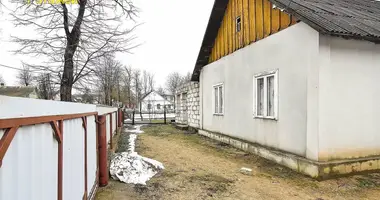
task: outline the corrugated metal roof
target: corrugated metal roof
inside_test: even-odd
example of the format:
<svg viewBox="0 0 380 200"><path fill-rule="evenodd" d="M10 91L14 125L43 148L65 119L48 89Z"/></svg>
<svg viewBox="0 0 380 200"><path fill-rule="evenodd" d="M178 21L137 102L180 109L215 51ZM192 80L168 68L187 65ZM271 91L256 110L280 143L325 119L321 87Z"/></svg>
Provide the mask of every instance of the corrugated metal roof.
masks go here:
<svg viewBox="0 0 380 200"><path fill-rule="evenodd" d="M323 34L345 37L345 38L360 39L375 42L380 42L380 3L373 0L269 0L274 4L282 8L287 12L304 22Z"/></svg>

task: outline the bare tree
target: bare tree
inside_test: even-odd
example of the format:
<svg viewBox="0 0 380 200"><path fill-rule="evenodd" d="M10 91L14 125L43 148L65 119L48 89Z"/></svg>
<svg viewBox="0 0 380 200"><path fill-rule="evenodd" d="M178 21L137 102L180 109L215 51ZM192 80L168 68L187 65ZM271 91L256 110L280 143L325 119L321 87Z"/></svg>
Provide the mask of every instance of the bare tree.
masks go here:
<svg viewBox="0 0 380 200"><path fill-rule="evenodd" d="M39 98L42 99L53 100L56 94L58 94L58 89L57 91L56 85L53 80L52 75L49 73L43 73L45 74L40 74L37 79L37 93Z"/></svg>
<svg viewBox="0 0 380 200"><path fill-rule="evenodd" d="M173 95L175 95L175 92L178 87L182 84L183 80L181 75L177 72L172 72L167 76L166 83L166 89ZM175 101L175 97L174 100L174 110L176 105Z"/></svg>
<svg viewBox="0 0 380 200"><path fill-rule="evenodd" d="M141 122L143 119L143 117L141 111L142 111L142 107L141 98L143 97L142 95L141 78L140 80L141 71L139 69L135 69L133 72L134 84L136 99L135 105L138 105L139 107Z"/></svg>
<svg viewBox="0 0 380 200"><path fill-rule="evenodd" d="M73 85L86 76L94 72L96 64L96 59L107 55L111 55L117 52L129 52L132 48L137 47L132 42L135 37L131 33L136 26L127 29L122 20L127 19L132 19L136 16L137 10L133 3L129 0L92 1L86 0L62 0L57 4L48 4L44 1L29 0L27 5L22 0L12 14L16 26L29 26L35 28L36 33L34 37L15 37L14 41L20 44L21 48L16 51L16 53L41 57L47 61L43 64L38 65L29 63L30 66L55 75L59 75L60 80L60 95L62 101L71 101Z"/></svg>
<svg viewBox="0 0 380 200"><path fill-rule="evenodd" d="M118 96L118 84L120 79L120 75L122 67L121 63L115 60L114 57L107 56L99 60L98 67L97 66L96 73L98 83L99 91L101 91L104 99L104 104L108 105L112 105L114 98L115 100Z"/></svg>
<svg viewBox="0 0 380 200"><path fill-rule="evenodd" d="M5 85L5 81L2 75L0 73L0 85Z"/></svg>
<svg viewBox="0 0 380 200"><path fill-rule="evenodd" d="M154 89L154 75L145 70L144 69L141 80L141 84L143 95L144 96L153 91Z"/></svg>
<svg viewBox="0 0 380 200"><path fill-rule="evenodd" d="M16 77L17 78L20 85L28 86L31 85L31 84L33 80L33 76L31 71L28 65L23 65L23 69L19 71Z"/></svg>
<svg viewBox="0 0 380 200"><path fill-rule="evenodd" d="M165 89L161 86L159 86L156 90L157 93L163 96L164 94L165 96Z"/></svg>
<svg viewBox="0 0 380 200"><path fill-rule="evenodd" d="M127 66L129 67L124 67L124 75L122 81L123 79L124 86L124 90L126 94L126 100L129 105L132 104L134 98L133 97L132 87L133 75L133 70L131 66Z"/></svg>
<svg viewBox="0 0 380 200"><path fill-rule="evenodd" d="M92 104L94 102L94 98L92 94L91 95L91 91L90 88L86 87L84 90L83 94L81 95L82 99L83 104L84 103L88 103Z"/></svg>
<svg viewBox="0 0 380 200"><path fill-rule="evenodd" d="M184 76L182 78L182 84L187 83L191 81L191 76L192 76L191 72L189 72Z"/></svg>

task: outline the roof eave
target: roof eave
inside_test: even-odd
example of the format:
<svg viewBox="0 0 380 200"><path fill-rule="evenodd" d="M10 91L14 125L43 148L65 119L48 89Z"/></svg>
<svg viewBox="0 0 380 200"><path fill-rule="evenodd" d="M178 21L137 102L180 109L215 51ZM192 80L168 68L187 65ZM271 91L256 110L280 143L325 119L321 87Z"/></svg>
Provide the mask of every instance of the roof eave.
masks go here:
<svg viewBox="0 0 380 200"><path fill-rule="evenodd" d="M208 64L210 54L216 37L218 33L219 28L223 19L229 0L215 0L214 3L211 14L210 15L208 23L203 39L202 43L193 72L192 76L191 81L199 81L199 77L202 67Z"/></svg>

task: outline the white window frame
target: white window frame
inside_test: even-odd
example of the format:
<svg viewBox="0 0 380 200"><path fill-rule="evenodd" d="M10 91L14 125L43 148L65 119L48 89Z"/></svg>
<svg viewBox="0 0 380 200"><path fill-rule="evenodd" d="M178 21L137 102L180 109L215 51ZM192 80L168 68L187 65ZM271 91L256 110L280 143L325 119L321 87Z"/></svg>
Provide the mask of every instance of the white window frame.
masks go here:
<svg viewBox="0 0 380 200"><path fill-rule="evenodd" d="M278 69L274 70L264 72L254 75L253 79L253 83L254 89L253 87L254 101L253 99L254 107L253 112L254 118L278 120L278 103L279 105L278 98ZM267 77L272 77L270 76L274 76L274 95L273 116L268 116L268 108L267 104L268 102ZM264 96L263 115L258 115L258 93L258 89L257 80L263 78L264 80Z"/></svg>
<svg viewBox="0 0 380 200"><path fill-rule="evenodd" d="M242 17L241 16L237 16L235 20L235 32L238 33L242 31ZM240 22L238 22L239 19Z"/></svg>
<svg viewBox="0 0 380 200"><path fill-rule="evenodd" d="M220 116L224 115L225 99L225 94L224 85L223 83L220 83L213 85L212 90L212 103L213 115L220 115ZM220 87L222 88L222 96L223 104L221 108L222 108L222 112L215 112L215 88L219 88ZM220 105L219 89L218 90L218 99L217 97L218 103L218 109Z"/></svg>

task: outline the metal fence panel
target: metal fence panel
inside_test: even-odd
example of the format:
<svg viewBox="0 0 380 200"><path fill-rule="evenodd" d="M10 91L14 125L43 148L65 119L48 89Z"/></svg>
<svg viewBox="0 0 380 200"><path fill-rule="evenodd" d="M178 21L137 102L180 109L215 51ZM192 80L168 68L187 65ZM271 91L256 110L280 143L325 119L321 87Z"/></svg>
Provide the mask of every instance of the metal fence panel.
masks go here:
<svg viewBox="0 0 380 200"><path fill-rule="evenodd" d="M8 118L27 117L43 116L54 115L59 115L79 113L93 112L97 110L96 105L76 103L65 102L44 100L23 98L11 97L0 95L0 119Z"/></svg>
<svg viewBox="0 0 380 200"><path fill-rule="evenodd" d="M63 189L63 199L82 199L84 192L84 157L84 129L82 125L82 118L77 119L65 120L63 126Z"/></svg>
<svg viewBox="0 0 380 200"><path fill-rule="evenodd" d="M38 200L46 200L57 199L58 193L58 143L54 136L54 132L50 123L40 122L41 124L22 126L18 129L3 159L0 169L0 199L9 200L23 200L27 199ZM82 118L77 118L73 119L68 119L63 121L63 186L63 199L68 200L82 199L85 191L85 133ZM94 105L30 99L0 96L0 120L20 117L24 118L33 117L49 116L53 117L59 115L91 113L98 111L99 115L117 111L117 108L106 107L97 109L99 107ZM95 121L95 116L87 116L87 190L89 196L97 178L98 161L97 152L97 124ZM112 117L113 131L117 129L117 115L115 112ZM109 142L110 136L110 115L108 115L107 128L107 139ZM0 139L4 134L5 129L0 129Z"/></svg>
<svg viewBox="0 0 380 200"><path fill-rule="evenodd" d="M112 113L112 134L114 135L116 133L117 125L117 112L113 112L115 113Z"/></svg>
<svg viewBox="0 0 380 200"><path fill-rule="evenodd" d="M109 143L110 139L110 115L106 115L106 130L107 144Z"/></svg>
<svg viewBox="0 0 380 200"><path fill-rule="evenodd" d="M96 181L97 165L97 147L96 143L97 139L96 127L95 118L94 116L89 116L91 117L87 117L87 170L87 181L88 197L90 194L91 190L93 187Z"/></svg>
<svg viewBox="0 0 380 200"><path fill-rule="evenodd" d="M43 200L48 200L57 199L57 166L58 160L57 156L58 148L58 144L53 136L50 124L39 124L19 128L5 155L0 171L0 199L7 200L24 200L28 199ZM0 129L0 137L4 135L4 131Z"/></svg>

